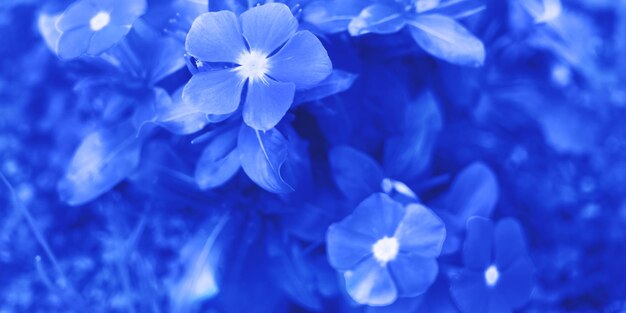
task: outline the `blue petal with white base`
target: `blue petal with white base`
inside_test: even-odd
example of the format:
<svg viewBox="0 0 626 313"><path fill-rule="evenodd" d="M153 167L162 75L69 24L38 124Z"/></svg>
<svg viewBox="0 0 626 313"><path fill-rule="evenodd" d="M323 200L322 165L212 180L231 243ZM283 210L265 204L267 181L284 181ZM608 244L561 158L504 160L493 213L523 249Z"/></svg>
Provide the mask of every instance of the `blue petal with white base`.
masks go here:
<svg viewBox="0 0 626 313"><path fill-rule="evenodd" d="M335 268L339 270L348 270L352 268L362 261L371 256L372 252L372 247L376 240L364 235L352 231L346 228L333 224L328 228L327 237L329 238L327 246L329 263Z"/></svg>
<svg viewBox="0 0 626 313"><path fill-rule="evenodd" d="M397 299L397 290L394 282L387 268L382 266L375 260L370 258L357 265L355 269L344 273L344 277L346 281L346 287L349 294L356 302L376 306L388 305Z"/></svg>
<svg viewBox="0 0 626 313"><path fill-rule="evenodd" d="M411 204L406 207L406 212L394 235L398 240L401 247L401 251L409 253L415 253L420 256L428 258L433 258L440 255L443 243L441 239L445 237L446 233L444 225L440 218L427 208L419 204Z"/></svg>
<svg viewBox="0 0 626 313"><path fill-rule="evenodd" d="M270 57L269 61L273 64L276 64L269 69L268 75L280 81L291 82L295 83L298 89L305 89L313 87L331 74L332 70L332 64L328 55L325 49L319 40L310 32L306 31L302 31L295 34L276 55Z"/></svg>
<svg viewBox="0 0 626 313"><path fill-rule="evenodd" d="M353 231L370 237L376 240L385 237L392 237L400 222L404 215L404 208L398 203L394 201L387 195L380 193L376 193L360 203L353 213L337 224Z"/></svg>
<svg viewBox="0 0 626 313"><path fill-rule="evenodd" d="M240 18L243 35L246 39L251 51L263 51L269 55L284 44L293 36L298 27L298 22L286 5L277 3L270 3L265 5L255 7L241 14Z"/></svg>
<svg viewBox="0 0 626 313"><path fill-rule="evenodd" d="M423 257L416 254L408 254L400 253L394 261L389 263L389 268L391 273L395 280L399 296L405 296L410 297L419 295L425 292L434 282L438 273L438 262L433 258Z"/></svg>
<svg viewBox="0 0 626 313"><path fill-rule="evenodd" d="M313 87L331 74L332 66L326 50L315 36L307 31L297 32L298 22L286 5L277 3L271 3L252 8L240 15L239 19L230 11L211 12L203 14L195 20L186 38L186 49L189 54L203 63L218 63L216 68L225 67L235 76L229 77L223 76L224 82L215 81L201 70L191 79L185 88L185 98L200 107L206 109L206 114L224 114L236 111L243 93L247 95L243 111L243 119L246 124L256 130L266 131L275 127L293 104L296 89ZM206 76L199 79L195 76Z"/></svg>
<svg viewBox="0 0 626 313"><path fill-rule="evenodd" d="M295 85L292 83L285 83L277 82L268 78L265 82L259 82L251 83L248 88L248 92L243 111L243 119L246 124L258 130L266 131L274 127L283 117L287 112L291 105L295 92Z"/></svg>
<svg viewBox="0 0 626 313"><path fill-rule="evenodd" d="M192 77L183 90L183 101L192 106L198 108L207 114L227 114L233 112L238 108L241 98L241 94L244 87L244 82L234 73L230 70L226 69L217 71L201 72Z"/></svg>
<svg viewBox="0 0 626 313"><path fill-rule="evenodd" d="M198 17L193 23L186 39L186 49L189 54L205 62L235 62L241 53L247 50L246 49L237 18L232 12L226 11L206 13Z"/></svg>

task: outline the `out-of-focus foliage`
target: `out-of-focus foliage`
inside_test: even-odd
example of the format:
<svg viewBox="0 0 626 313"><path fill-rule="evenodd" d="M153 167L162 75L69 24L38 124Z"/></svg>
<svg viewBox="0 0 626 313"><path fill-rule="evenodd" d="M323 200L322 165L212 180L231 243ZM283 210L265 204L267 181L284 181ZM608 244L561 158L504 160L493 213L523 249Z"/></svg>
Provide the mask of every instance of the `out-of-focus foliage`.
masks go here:
<svg viewBox="0 0 626 313"><path fill-rule="evenodd" d="M626 4L620 1L594 0L5 0L0 2L0 312L270 312L460 313L557 312L626 312L626 249L626 73Z"/></svg>

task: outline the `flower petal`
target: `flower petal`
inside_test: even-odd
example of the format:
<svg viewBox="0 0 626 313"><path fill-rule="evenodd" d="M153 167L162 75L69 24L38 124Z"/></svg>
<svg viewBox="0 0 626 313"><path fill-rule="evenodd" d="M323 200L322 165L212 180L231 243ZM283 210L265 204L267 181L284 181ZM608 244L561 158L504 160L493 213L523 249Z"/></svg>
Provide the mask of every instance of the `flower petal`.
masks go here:
<svg viewBox="0 0 626 313"><path fill-rule="evenodd" d="M359 204L353 213L338 223L344 227L352 231L369 237L375 240L378 240L384 237L392 237L401 220L404 215L405 210L403 206L391 199L388 195L381 193L375 193Z"/></svg>
<svg viewBox="0 0 626 313"><path fill-rule="evenodd" d="M393 303L397 297L397 290L389 272L385 266L381 266L374 258L369 258L358 265L354 271L349 271L344 273L344 277L346 281L346 289L352 299L361 304L365 304L375 306L381 306Z"/></svg>
<svg viewBox="0 0 626 313"><path fill-rule="evenodd" d="M87 53L91 55L98 55L113 46L118 42L130 31L130 27L122 26L110 25L94 33L91 40Z"/></svg>
<svg viewBox="0 0 626 313"><path fill-rule="evenodd" d="M457 277L454 277L451 281L450 293L461 312L467 313L470 312L487 312L491 296L491 293L485 284L482 272L479 273L465 270Z"/></svg>
<svg viewBox="0 0 626 313"><path fill-rule="evenodd" d="M445 205L442 209L448 210L458 216L461 221L465 222L468 218L473 216L490 217L497 203L499 194L499 186L494 172L485 164L481 162L475 162L463 169L456 177L446 196Z"/></svg>
<svg viewBox="0 0 626 313"><path fill-rule="evenodd" d="M501 276L497 286L497 294L501 297L504 302L509 304L509 306L515 309L519 308L529 301L534 285L534 268L531 260L525 257L514 262L508 269L501 273Z"/></svg>
<svg viewBox="0 0 626 313"><path fill-rule="evenodd" d="M349 199L357 203L362 201L369 196L376 192L381 190L381 183L384 177L383 171L375 160L368 155L353 148L348 146L336 146L329 151L328 157L335 183L341 192Z"/></svg>
<svg viewBox="0 0 626 313"><path fill-rule="evenodd" d="M396 231L394 236L398 239L400 246L400 250L405 252L415 254L424 257L429 257L434 258L439 256L446 236L446 229L441 219L430 210L422 205L418 204L411 204L406 207L406 212Z"/></svg>
<svg viewBox="0 0 626 313"><path fill-rule="evenodd" d="M305 89L310 88L322 81L332 73L332 64L327 52L317 37L308 31L302 31L297 33L286 43L284 47L273 56L268 59L271 65L268 75L279 81L290 82L295 83L298 89Z"/></svg>
<svg viewBox="0 0 626 313"><path fill-rule="evenodd" d="M245 123L251 127L258 130L266 131L273 128L284 116L291 106L295 92L295 85L292 83L285 83L277 82L271 79L267 79L267 82L250 82L243 112L243 118Z"/></svg>
<svg viewBox="0 0 626 313"><path fill-rule="evenodd" d="M147 6L146 0L116 0L112 2L113 10L111 16L111 23L115 25L121 26L125 26L130 27L138 17L142 16L146 12Z"/></svg>
<svg viewBox="0 0 626 313"><path fill-rule="evenodd" d="M59 182L58 187L61 199L71 205L82 205L100 196L128 177L139 165L142 142L136 135L136 130L131 123L127 122L113 127L94 131L84 138L75 152L64 176Z"/></svg>
<svg viewBox="0 0 626 313"><path fill-rule="evenodd" d="M235 111L239 105L243 89L244 83L239 76L229 70L220 70L218 71L201 72L194 75L183 89L183 99L187 104L198 108L207 114L226 114Z"/></svg>
<svg viewBox="0 0 626 313"><path fill-rule="evenodd" d="M513 313L512 309L510 308L510 304L506 302L506 300L497 295L495 292L491 291L490 294L488 305L487 309L486 309L485 313Z"/></svg>
<svg viewBox="0 0 626 313"><path fill-rule="evenodd" d="M526 247L524 235L520 224L514 219L508 218L499 221L495 229L494 243L495 247L495 256L496 264L499 269L506 270L514 262L518 259L526 255Z"/></svg>
<svg viewBox="0 0 626 313"><path fill-rule="evenodd" d="M352 268L361 261L372 254L372 247L375 242L375 240L369 237L352 231L338 224L334 224L329 227L326 237L327 239L327 252L329 263L336 269L340 271L344 271Z"/></svg>
<svg viewBox="0 0 626 313"><path fill-rule="evenodd" d="M482 42L472 34L461 24L452 18L447 16L432 14L421 14L409 21L411 35L421 48L430 54L453 64L474 67L482 66L485 60L485 48Z"/></svg>
<svg viewBox="0 0 626 313"><path fill-rule="evenodd" d="M255 50L263 52L268 55L277 49L291 38L298 28L298 23L288 7L284 4L278 3L271 3L252 8L241 14L240 18L242 27L243 35L247 41L251 50Z"/></svg>
<svg viewBox="0 0 626 313"><path fill-rule="evenodd" d="M469 218L467 225L467 233L463 248L463 256L464 264L469 268L478 271L483 271L491 265L492 261L492 245L494 229L493 224L489 219L479 217Z"/></svg>
<svg viewBox="0 0 626 313"><path fill-rule="evenodd" d="M85 53L89 47L89 46L93 33L90 29L85 27L83 27L70 30L65 32L61 34L57 43L57 54L63 59L69 59L78 57Z"/></svg>
<svg viewBox="0 0 626 313"><path fill-rule="evenodd" d="M398 295L402 297L411 297L419 295L425 292L434 282L438 273L438 265L435 259L429 258L425 258L421 256L413 254L404 254L400 253L397 258L389 263L388 264L390 270L398 289Z"/></svg>
<svg viewBox="0 0 626 313"><path fill-rule="evenodd" d="M96 15L100 10L96 4L90 0L84 0L75 2L67 7L60 19L57 21L56 26L57 29L62 32L68 31L82 26L88 26L92 17Z"/></svg>
<svg viewBox="0 0 626 313"><path fill-rule="evenodd" d="M206 13L200 16L193 22L186 39L186 49L189 54L205 62L227 62L234 63L242 52L246 51L246 49L237 18L232 12L228 11Z"/></svg>

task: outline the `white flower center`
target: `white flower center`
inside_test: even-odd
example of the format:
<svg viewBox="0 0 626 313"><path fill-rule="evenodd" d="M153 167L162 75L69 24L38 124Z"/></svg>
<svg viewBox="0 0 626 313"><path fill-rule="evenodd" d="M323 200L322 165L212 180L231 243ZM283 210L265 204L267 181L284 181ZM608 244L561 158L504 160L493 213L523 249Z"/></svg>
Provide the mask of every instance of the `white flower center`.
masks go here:
<svg viewBox="0 0 626 313"><path fill-rule="evenodd" d="M487 285L491 287L496 285L495 284L498 282L499 278L499 272L496 266L494 265L490 265L484 274Z"/></svg>
<svg viewBox="0 0 626 313"><path fill-rule="evenodd" d="M246 52L242 53L235 62L241 66L235 68L235 70L241 77L249 79L252 82L256 80L266 81L266 74L268 73L270 66L269 62L265 54L261 52L253 50L254 51Z"/></svg>
<svg viewBox="0 0 626 313"><path fill-rule="evenodd" d="M564 86L568 85L571 80L571 76L572 74L568 67L567 67L563 65L557 65L552 68L551 74L553 82L554 82L560 86Z"/></svg>
<svg viewBox="0 0 626 313"><path fill-rule="evenodd" d="M394 237L384 237L378 240L372 247L372 249L375 259L384 265L384 264L395 259L398 253L399 249L399 244L398 240Z"/></svg>
<svg viewBox="0 0 626 313"><path fill-rule="evenodd" d="M90 22L90 26L91 30L96 31L98 31L102 29L108 25L110 21L110 17L109 13L101 11L91 18Z"/></svg>

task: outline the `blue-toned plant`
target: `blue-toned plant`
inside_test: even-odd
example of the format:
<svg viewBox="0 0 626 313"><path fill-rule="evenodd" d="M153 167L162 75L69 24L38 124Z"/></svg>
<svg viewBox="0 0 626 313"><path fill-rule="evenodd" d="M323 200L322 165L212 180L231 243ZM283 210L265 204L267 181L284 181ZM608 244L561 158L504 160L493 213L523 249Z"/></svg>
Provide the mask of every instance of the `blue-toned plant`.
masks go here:
<svg viewBox="0 0 626 313"><path fill-rule="evenodd" d="M348 30L352 36L361 36L369 33L384 34L390 34L395 33L407 27L416 43L429 54L454 64L473 66L481 66L485 59L485 50L482 42L468 31L462 24L458 23L455 19L471 15L485 8L483 1L468 0L464 1L413 0L370 0L366 1L354 0L343 1L327 0L316 0L304 7L304 20L318 27L324 31L333 33Z"/></svg>
<svg viewBox="0 0 626 313"><path fill-rule="evenodd" d="M139 164L142 144L150 135L153 129L144 125L159 118L153 118L154 106L162 105L165 92L154 85L185 66L183 45L174 39L161 35L142 20L138 20L135 28L115 46L100 51L98 61L104 69L97 75L85 78L78 83L76 89L85 95L89 104L95 100L104 102L101 112L102 120L97 128L89 131L81 142L68 166L65 176L59 183L59 191L64 201L73 205L79 205L90 201L108 191L129 176ZM75 4L79 8L91 9L94 4ZM59 41L60 49L74 43ZM108 38L95 37L91 40L104 40ZM103 31L109 26L103 26Z"/></svg>
<svg viewBox="0 0 626 313"><path fill-rule="evenodd" d="M210 123L222 123L212 134L210 140L198 162L195 173L196 182L201 189L209 189L221 186L235 175L240 167L253 181L266 190L276 193L288 193L294 191L302 174L295 167L308 172L308 164L297 161L306 159L301 149L303 143L287 123L275 128L293 104L319 99L344 90L350 86L354 78L347 73L339 71L332 73L332 64L321 42L309 31L298 31L298 23L287 6L283 4L267 4L245 11L239 18L230 11L210 12L199 16L192 25L186 40L186 48L193 62L191 68L194 75L182 90L169 99L164 95L162 103L158 104L155 122L176 133L185 134L195 133ZM243 108L238 110L240 103L244 103ZM239 128L242 119L244 124Z"/></svg>
<svg viewBox="0 0 626 313"><path fill-rule="evenodd" d="M626 4L618 1L597 0L0 0L0 191L0 312L340 312L365 313L446 312L624 312L624 202L626 169L624 111Z"/></svg>
<svg viewBox="0 0 626 313"><path fill-rule="evenodd" d="M458 275L452 278L450 291L461 312L512 312L520 308L529 301L534 285L534 266L528 255L524 235L518 222L514 219L503 219L494 226L490 219L476 217L469 220L467 224L467 235L463 248L463 260L465 267Z"/></svg>
<svg viewBox="0 0 626 313"><path fill-rule="evenodd" d="M478 217L490 218L496 207L499 195L500 188L493 172L485 163L477 162L469 165L460 172L452 182L448 191L430 204L433 207L446 223L447 229L447 237L444 245L443 254L455 253L461 246L461 236L465 229L469 218Z"/></svg>
<svg viewBox="0 0 626 313"><path fill-rule="evenodd" d="M329 262L334 268L343 273L348 294L358 303L376 306L390 305L399 297L411 297L423 294L434 281L439 270L436 259L439 255L445 238L445 225L430 209L418 204L410 204L405 206L380 193L375 193L359 204L353 213L341 221L329 227L326 239Z"/></svg>
<svg viewBox="0 0 626 313"><path fill-rule="evenodd" d="M95 56L107 50L119 42L131 29L135 20L146 12L146 0L79 0L69 6L56 22L56 29L61 33L58 39L56 51L61 58L68 59L78 57L85 54Z"/></svg>

